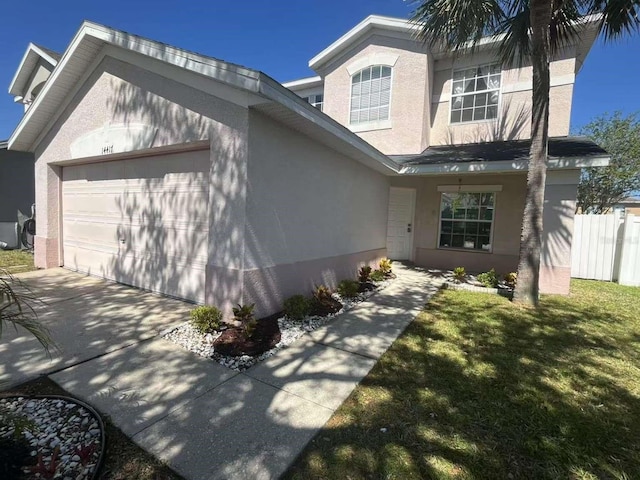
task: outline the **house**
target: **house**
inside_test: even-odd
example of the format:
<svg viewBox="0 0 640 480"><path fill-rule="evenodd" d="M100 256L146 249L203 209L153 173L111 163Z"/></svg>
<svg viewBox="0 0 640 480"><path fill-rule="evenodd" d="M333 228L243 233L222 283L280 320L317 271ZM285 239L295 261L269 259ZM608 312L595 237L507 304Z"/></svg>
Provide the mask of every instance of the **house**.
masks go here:
<svg viewBox="0 0 640 480"><path fill-rule="evenodd" d="M355 275L357 267L387 256L431 267L508 271L516 269L526 178L531 68L503 68L495 61L495 40L488 39L474 55L457 56L429 49L413 40L414 26L403 20L372 15L312 59L310 65L319 76L282 85L263 73L85 21L39 90L26 84L11 93L28 100L26 112L9 140L9 149L35 153L37 230L34 258L38 267L65 267L190 300L218 305L228 312L234 303L256 303L258 316L276 312L286 297ZM552 64L552 139L545 202L545 239L541 285L546 292L568 292L572 224L579 168L607 164L607 153L585 139L567 137L574 79L596 35L589 29L578 44L567 47ZM23 61L15 77L31 78L39 61Z"/></svg>
<svg viewBox="0 0 640 480"><path fill-rule="evenodd" d="M0 248L16 248L20 246L20 234L18 226L19 212L26 216L30 216L35 197L34 188L34 158L33 153L12 151L7 150L7 141L0 141Z"/></svg>
<svg viewBox="0 0 640 480"><path fill-rule="evenodd" d="M631 214L636 215L640 215L640 198L631 196L625 198L621 201L613 206L612 209L613 212L618 212L623 215Z"/></svg>

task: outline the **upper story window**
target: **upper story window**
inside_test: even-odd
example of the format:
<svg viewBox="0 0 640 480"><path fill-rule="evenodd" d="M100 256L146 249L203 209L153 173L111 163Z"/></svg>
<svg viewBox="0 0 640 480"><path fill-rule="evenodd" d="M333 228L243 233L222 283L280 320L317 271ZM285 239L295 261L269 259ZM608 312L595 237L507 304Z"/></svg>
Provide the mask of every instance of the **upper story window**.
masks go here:
<svg viewBox="0 0 640 480"><path fill-rule="evenodd" d="M351 89L350 125L389 119L390 96L391 90L391 67L387 66L376 65L367 67L352 76Z"/></svg>
<svg viewBox="0 0 640 480"><path fill-rule="evenodd" d="M498 108L501 80L501 68L499 64L487 65L453 71L453 81L450 123L470 122L494 119L498 117Z"/></svg>
<svg viewBox="0 0 640 480"><path fill-rule="evenodd" d="M316 94L314 95L310 95L305 98L308 103L322 111L323 109L323 94Z"/></svg>

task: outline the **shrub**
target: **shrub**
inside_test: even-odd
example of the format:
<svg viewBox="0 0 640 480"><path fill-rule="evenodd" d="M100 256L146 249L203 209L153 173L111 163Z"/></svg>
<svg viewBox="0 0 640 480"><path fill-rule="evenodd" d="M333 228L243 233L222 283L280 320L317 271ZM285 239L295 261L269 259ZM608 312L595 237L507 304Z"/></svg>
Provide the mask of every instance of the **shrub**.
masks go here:
<svg viewBox="0 0 640 480"><path fill-rule="evenodd" d="M517 272L510 272L504 275L504 281L507 285L509 287L513 289L516 285L517 281Z"/></svg>
<svg viewBox="0 0 640 480"><path fill-rule="evenodd" d="M316 287L313 293L313 297L315 301L322 303L332 299L331 292L326 286L322 285Z"/></svg>
<svg viewBox="0 0 640 480"><path fill-rule="evenodd" d="M222 317L222 312L214 306L199 306L190 311L191 319L191 323L197 331L203 334L212 333L219 328Z"/></svg>
<svg viewBox="0 0 640 480"><path fill-rule="evenodd" d="M257 321L253 313L254 307L255 309L255 304L247 305L242 305L238 304L238 306L233 308L234 320L239 321L246 337L246 338L250 338L253 334L257 325Z"/></svg>
<svg viewBox="0 0 640 480"><path fill-rule="evenodd" d="M464 280L466 276L466 272L464 267L457 267L453 269L453 274L454 280L455 282L460 283Z"/></svg>
<svg viewBox="0 0 640 480"><path fill-rule="evenodd" d="M376 282L380 282L385 280L385 275L380 269L376 269L371 273L370 278L372 281Z"/></svg>
<svg viewBox="0 0 640 480"><path fill-rule="evenodd" d="M337 291L341 297L346 298L354 298L358 296L360 286L358 281L352 280L343 280L338 284Z"/></svg>
<svg viewBox="0 0 640 480"><path fill-rule="evenodd" d="M477 280L486 287L491 288L497 288L499 284L497 275L494 268L489 271L481 273L477 276Z"/></svg>
<svg viewBox="0 0 640 480"><path fill-rule="evenodd" d="M392 273L392 265L391 260L387 258L382 258L379 264L379 269L383 274L386 278L390 277Z"/></svg>
<svg viewBox="0 0 640 480"><path fill-rule="evenodd" d="M320 285L314 289L311 305L312 314L317 315L324 316L335 313L342 308L342 304L331 296L331 291L326 286Z"/></svg>
<svg viewBox="0 0 640 480"><path fill-rule="evenodd" d="M303 295L294 295L294 296L287 298L284 303L284 313L288 318L292 320L299 321L309 314L311 310L311 301Z"/></svg>
<svg viewBox="0 0 640 480"><path fill-rule="evenodd" d="M0 438L0 478L10 479L11 478L22 478L22 467L33 464L33 459L30 454L31 449L27 440L23 437L16 438L11 437L7 438Z"/></svg>
<svg viewBox="0 0 640 480"><path fill-rule="evenodd" d="M358 273L358 281L361 283L365 283L369 281L371 275L372 269L370 266L365 266L361 267Z"/></svg>

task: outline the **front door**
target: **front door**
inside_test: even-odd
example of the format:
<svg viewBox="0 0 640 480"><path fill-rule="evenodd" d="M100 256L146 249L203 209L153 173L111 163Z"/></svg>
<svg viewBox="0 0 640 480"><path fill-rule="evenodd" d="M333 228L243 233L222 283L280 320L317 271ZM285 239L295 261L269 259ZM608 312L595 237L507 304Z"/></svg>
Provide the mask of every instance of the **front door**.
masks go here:
<svg viewBox="0 0 640 480"><path fill-rule="evenodd" d="M387 253L389 258L396 260L412 260L412 256L415 201L416 193L415 189L391 187L389 200L387 240Z"/></svg>

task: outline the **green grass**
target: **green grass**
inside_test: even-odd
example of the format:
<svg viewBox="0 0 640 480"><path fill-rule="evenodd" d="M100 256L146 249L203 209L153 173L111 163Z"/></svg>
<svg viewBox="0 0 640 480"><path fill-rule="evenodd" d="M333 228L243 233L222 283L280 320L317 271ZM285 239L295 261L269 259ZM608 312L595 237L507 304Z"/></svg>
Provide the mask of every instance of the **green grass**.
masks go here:
<svg viewBox="0 0 640 480"><path fill-rule="evenodd" d="M5 270L11 273L16 273L35 270L33 254L25 251L17 250L0 250L0 269Z"/></svg>
<svg viewBox="0 0 640 480"><path fill-rule="evenodd" d="M573 280L571 297L544 296L539 310L518 307L502 297L463 291L442 291L387 352L297 460L285 478L411 479L416 478L455 479L640 479L640 289L602 282Z"/></svg>

